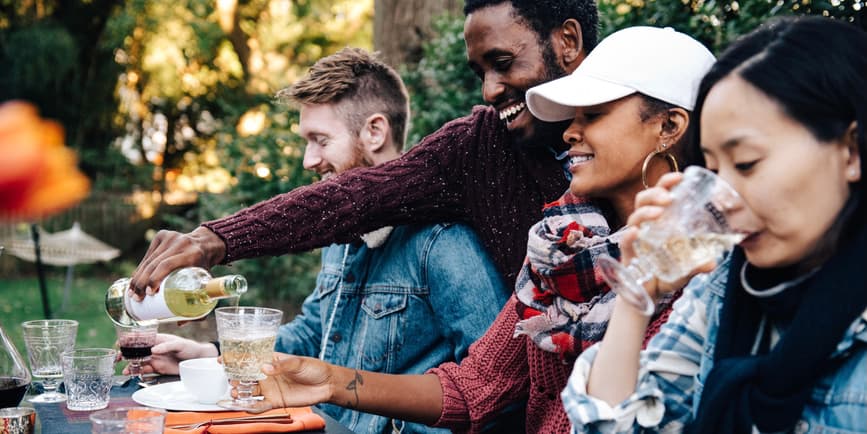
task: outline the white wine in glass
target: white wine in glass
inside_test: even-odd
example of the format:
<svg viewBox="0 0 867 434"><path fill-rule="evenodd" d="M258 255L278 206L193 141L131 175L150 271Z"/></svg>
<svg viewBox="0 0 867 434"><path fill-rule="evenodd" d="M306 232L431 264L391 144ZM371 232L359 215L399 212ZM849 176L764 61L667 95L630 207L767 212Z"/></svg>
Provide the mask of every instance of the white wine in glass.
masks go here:
<svg viewBox="0 0 867 434"><path fill-rule="evenodd" d="M237 382L236 391L236 398L218 401L217 405L226 409L259 413L272 408L268 404L252 395L253 388L257 381L266 378L261 371L263 364L271 362L277 332L282 320L282 310L257 307L223 307L215 310L218 336L220 343L222 362L228 379Z"/></svg>
<svg viewBox="0 0 867 434"><path fill-rule="evenodd" d="M655 304L642 285L654 278L667 282L675 282L687 276L699 266L720 257L743 239L746 235L730 227L726 218L728 214L743 208L743 201L733 188L712 172L697 166L690 166L685 171L681 182L672 189L672 202L657 220L643 223L639 228L638 236L633 245L636 255L626 267L617 260L607 255L600 257L599 264L603 276L614 292L648 316L655 311Z"/></svg>

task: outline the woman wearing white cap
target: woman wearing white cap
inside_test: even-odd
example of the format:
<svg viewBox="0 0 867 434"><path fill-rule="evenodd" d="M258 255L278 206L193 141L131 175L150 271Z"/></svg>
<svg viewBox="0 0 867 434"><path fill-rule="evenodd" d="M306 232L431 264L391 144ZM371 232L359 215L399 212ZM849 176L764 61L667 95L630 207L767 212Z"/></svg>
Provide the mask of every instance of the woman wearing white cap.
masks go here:
<svg viewBox="0 0 867 434"><path fill-rule="evenodd" d="M696 114L701 126L694 130L693 152L702 156L699 163L716 172L738 192L746 206L726 212L727 221L746 236L716 268L687 284L667 323L642 352L639 345L648 319L628 304L618 299L603 342L580 355L562 398L576 432L682 432L708 434L749 433L866 433L867 427L867 205L863 174L867 149L867 34L849 23L819 17L791 18L773 20L732 44L703 79L697 98ZM657 186L639 194L629 226L655 221L671 199L670 189L679 182L679 175L664 175ZM671 289L651 280L643 286L652 297L662 296ZM622 262L634 257L633 249L624 248ZM632 229L624 237L624 247L635 234Z"/></svg>
<svg viewBox="0 0 867 434"><path fill-rule="evenodd" d="M317 360L277 355L273 364L262 369L270 377L260 383L265 398L277 406L297 406L329 402L379 414L451 428L454 432L481 432L507 413L526 403L525 427L504 427L530 433L567 433L571 427L559 398L575 358L587 347L602 339L615 298L603 280L595 262L601 254L619 255L617 230L632 211L635 194L664 173L675 168L699 80L714 61L712 54L696 40L670 29L635 27L616 32L600 43L572 75L531 89L526 98L532 114L546 121L575 119L563 137L570 146L571 192L543 208L544 219L531 228L526 260L517 280L516 292L483 337L475 343L461 364L446 363L421 375L386 375L336 367ZM667 319L672 298L659 304L648 337Z"/></svg>

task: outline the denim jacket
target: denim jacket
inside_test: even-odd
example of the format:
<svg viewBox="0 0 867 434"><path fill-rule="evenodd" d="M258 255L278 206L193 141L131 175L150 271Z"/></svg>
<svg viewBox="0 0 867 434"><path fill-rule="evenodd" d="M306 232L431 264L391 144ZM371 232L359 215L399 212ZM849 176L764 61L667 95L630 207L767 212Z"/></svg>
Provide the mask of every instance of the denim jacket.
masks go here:
<svg viewBox="0 0 867 434"><path fill-rule="evenodd" d="M425 226L399 226L392 231L383 245L372 248L361 242L326 247L322 253L322 266L314 292L305 300L300 316L279 328L276 351L319 358L337 365L383 373L420 374L444 362L461 360L467 353L468 347L486 331L510 294L472 229L460 224L438 224ZM446 431L359 412L322 403L321 408L353 431L367 433L391 432L393 427L404 434L420 432L429 433Z"/></svg>
<svg viewBox="0 0 867 434"><path fill-rule="evenodd" d="M614 407L586 394L587 377L598 349L597 344L580 356L562 396L565 408L573 424L573 432L641 432L645 431L680 432L697 411L704 382L713 366L713 355L724 296L729 263L726 259L711 275L695 277L685 289L667 322L642 353L638 384L635 392L623 402ZM818 381L798 423L794 427L794 433L850 434L867 432L867 310L860 317L854 320L831 356L841 361L836 370L828 373Z"/></svg>

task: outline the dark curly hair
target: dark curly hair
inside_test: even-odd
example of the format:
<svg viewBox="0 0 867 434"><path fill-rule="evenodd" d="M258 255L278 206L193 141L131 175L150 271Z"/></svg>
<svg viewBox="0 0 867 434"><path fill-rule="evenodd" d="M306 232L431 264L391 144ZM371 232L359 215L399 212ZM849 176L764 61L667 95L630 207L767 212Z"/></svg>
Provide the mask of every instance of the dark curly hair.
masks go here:
<svg viewBox="0 0 867 434"><path fill-rule="evenodd" d="M566 20L572 18L576 19L581 26L582 36L585 52L589 53L597 45L598 31L598 14L595 0L509 0L509 2L517 13L518 17L526 23L538 36L540 43L544 43L550 36L551 32ZM465 0L464 14L468 15L479 9L503 3L508 0Z"/></svg>

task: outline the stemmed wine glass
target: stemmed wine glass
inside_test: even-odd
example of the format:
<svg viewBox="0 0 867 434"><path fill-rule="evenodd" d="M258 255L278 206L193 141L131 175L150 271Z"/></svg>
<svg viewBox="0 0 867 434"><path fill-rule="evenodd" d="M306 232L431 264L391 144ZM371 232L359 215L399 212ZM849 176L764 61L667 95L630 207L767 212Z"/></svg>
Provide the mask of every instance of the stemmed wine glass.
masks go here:
<svg viewBox="0 0 867 434"><path fill-rule="evenodd" d="M222 307L215 310L218 336L220 343L222 362L228 379L236 383L236 398L218 401L217 405L224 408L255 413L263 412L271 408L269 404L252 396L252 390L257 381L265 378L260 368L266 363L271 362L277 331L281 323L283 312L279 310L259 307Z"/></svg>
<svg viewBox="0 0 867 434"><path fill-rule="evenodd" d="M151 348L156 344L156 340L158 329L158 323L154 323L130 325L115 324L120 352L123 359L127 361L129 370L130 376L136 378L139 384L146 384L142 376L141 367L143 362L150 360L151 356Z"/></svg>
<svg viewBox="0 0 867 434"><path fill-rule="evenodd" d="M58 319L49 319L47 320L35 320L22 323L22 327L25 344L33 376L41 378L44 392L29 399L30 402L41 403L61 402L66 400L66 395L57 392L58 380L62 378L62 372L60 356L62 352L74 347L78 326L78 322L74 320Z"/></svg>
<svg viewBox="0 0 867 434"><path fill-rule="evenodd" d="M726 216L743 207L743 200L732 187L709 170L696 166L690 166L684 172L682 180L671 191L672 201L659 218L651 222L645 222L639 228L638 236L633 245L636 255L626 267L617 260L604 254L599 261L601 273L614 292L648 316L654 312L656 306L642 285L655 277L665 282L675 282L687 276L699 266L717 258L745 238L745 234L735 230L729 226Z"/></svg>

